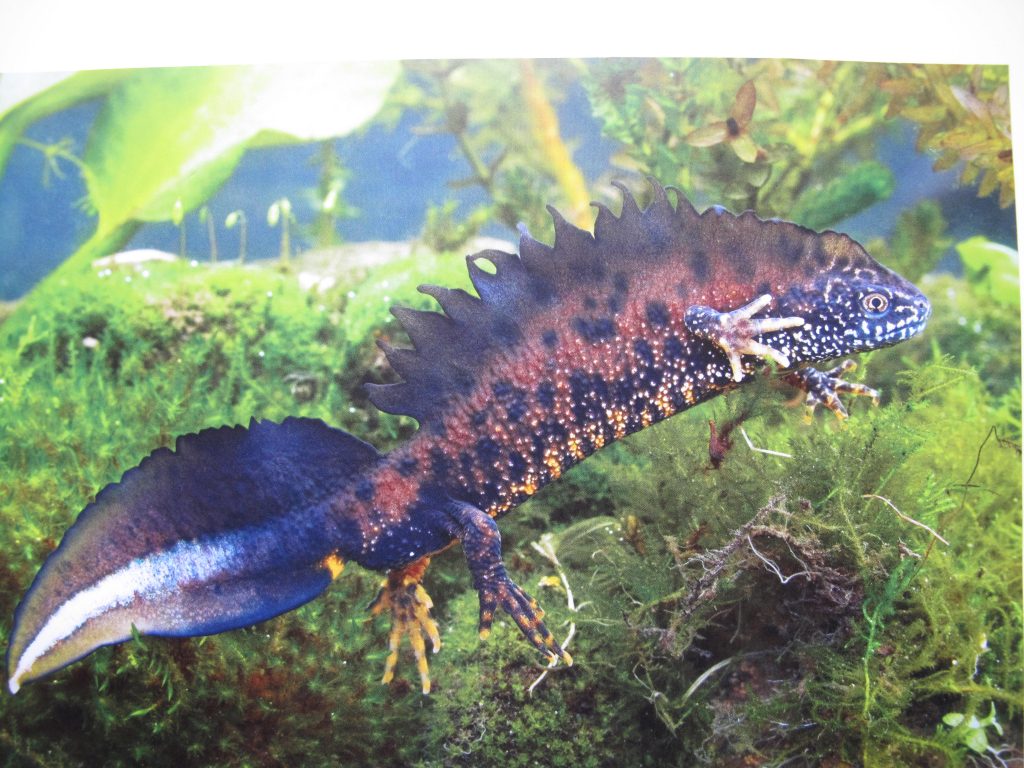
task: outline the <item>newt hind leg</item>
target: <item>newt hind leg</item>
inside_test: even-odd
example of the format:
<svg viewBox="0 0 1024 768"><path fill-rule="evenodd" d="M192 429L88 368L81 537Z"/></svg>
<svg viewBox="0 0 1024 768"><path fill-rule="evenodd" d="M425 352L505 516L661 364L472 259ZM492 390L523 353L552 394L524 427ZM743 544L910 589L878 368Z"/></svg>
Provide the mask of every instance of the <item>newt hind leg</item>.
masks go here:
<svg viewBox="0 0 1024 768"><path fill-rule="evenodd" d="M456 526L480 601L479 634L484 640L489 634L495 613L499 607L512 618L528 641L551 661L560 659L567 665L573 665L572 657L560 647L542 620L544 614L537 602L509 578L502 561L500 536L495 520L480 509L462 502L454 502L449 509Z"/></svg>
<svg viewBox="0 0 1024 768"><path fill-rule="evenodd" d="M420 677L422 694L430 694L431 686L424 634L431 640L433 653L440 651L441 643L437 623L429 613L434 604L420 582L430 562L430 557L423 557L404 567L390 571L375 598L369 606L373 616L389 611L392 619L392 624L389 636L389 654L386 660L382 683L387 684L393 679L402 638L408 636L415 656Z"/></svg>

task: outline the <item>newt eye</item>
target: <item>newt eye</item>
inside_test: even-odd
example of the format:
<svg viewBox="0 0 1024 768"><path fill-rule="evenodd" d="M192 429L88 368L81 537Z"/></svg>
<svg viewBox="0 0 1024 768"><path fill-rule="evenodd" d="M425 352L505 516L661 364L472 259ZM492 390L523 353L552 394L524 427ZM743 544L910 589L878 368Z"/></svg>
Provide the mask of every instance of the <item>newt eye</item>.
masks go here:
<svg viewBox="0 0 1024 768"><path fill-rule="evenodd" d="M880 314L886 311L889 305L889 301L888 297L881 293L877 292L873 292L864 296L861 301L863 308L868 312L874 314Z"/></svg>

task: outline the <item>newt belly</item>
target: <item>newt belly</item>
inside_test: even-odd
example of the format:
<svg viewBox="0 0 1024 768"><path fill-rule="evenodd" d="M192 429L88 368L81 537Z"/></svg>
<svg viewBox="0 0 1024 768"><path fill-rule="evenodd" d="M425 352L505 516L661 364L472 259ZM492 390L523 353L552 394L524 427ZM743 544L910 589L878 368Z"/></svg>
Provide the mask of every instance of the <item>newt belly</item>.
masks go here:
<svg viewBox="0 0 1024 768"><path fill-rule="evenodd" d="M387 454L317 420L297 419L210 430L180 438L175 451L159 450L96 497L47 560L18 608L8 654L8 685L12 691L136 630L153 635L194 636L241 627L294 608L320 593L348 561L390 573L373 609L392 613L394 624L384 681L391 680L401 639L408 634L419 662L424 693L429 690L424 634L438 649L439 637L421 581L428 557L461 542L481 602L480 629L485 635L498 608L509 614L534 646L549 656L571 661L543 624L537 604L505 573L496 519L608 443L741 385L771 362L816 402L845 417L837 392L874 393L828 372L798 366L897 343L922 331L930 313L929 302L913 285L875 261L847 236L711 209L699 215L685 199L670 200L664 189L653 183L653 201L643 211L627 193L619 216L599 205L593 235L568 224L553 210L556 234L553 247L523 236L518 255L490 250L467 258L477 294L424 285L443 311L392 310L414 344L410 350L381 344L401 383L369 386L372 403L384 411L413 416L420 428L407 443Z"/></svg>

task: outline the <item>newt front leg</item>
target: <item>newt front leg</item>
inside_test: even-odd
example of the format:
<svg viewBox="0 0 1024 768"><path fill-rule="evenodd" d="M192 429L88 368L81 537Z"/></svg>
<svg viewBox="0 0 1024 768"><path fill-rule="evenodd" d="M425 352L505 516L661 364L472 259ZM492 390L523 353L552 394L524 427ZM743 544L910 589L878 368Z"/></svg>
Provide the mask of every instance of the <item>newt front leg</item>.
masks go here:
<svg viewBox="0 0 1024 768"><path fill-rule="evenodd" d="M806 393L805 403L806 409L806 420L810 420L817 405L824 405L841 421L849 417L838 393L843 392L854 395L870 397L874 405L879 404L879 391L862 384L845 381L841 375L856 368L856 363L851 360L845 360L839 365L825 371L820 371L813 367L807 367L785 375L786 381Z"/></svg>
<svg viewBox="0 0 1024 768"><path fill-rule="evenodd" d="M730 363L734 382L741 382L744 375L741 363L741 354L747 354L770 359L783 369L789 367L790 359L782 352L754 339L761 334L802 326L806 321L801 317L767 318L754 319L753 315L768 306L772 301L771 294L764 294L746 305L730 312L720 312L710 307L699 305L689 307L684 318L685 325L694 335L711 341L725 353Z"/></svg>

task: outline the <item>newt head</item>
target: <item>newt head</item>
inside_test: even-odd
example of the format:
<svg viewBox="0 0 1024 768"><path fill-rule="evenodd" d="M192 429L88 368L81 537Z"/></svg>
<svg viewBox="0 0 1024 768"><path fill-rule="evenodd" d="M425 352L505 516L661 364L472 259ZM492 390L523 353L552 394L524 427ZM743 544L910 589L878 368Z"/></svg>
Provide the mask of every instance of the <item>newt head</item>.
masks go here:
<svg viewBox="0 0 1024 768"><path fill-rule="evenodd" d="M842 238L851 252L850 262L840 269L829 269L797 282L787 291L778 295L771 314L802 317L805 323L777 335L772 342L795 363L820 361L893 345L917 335L924 329L931 313L931 303L920 290L906 279L876 262L850 239Z"/></svg>

